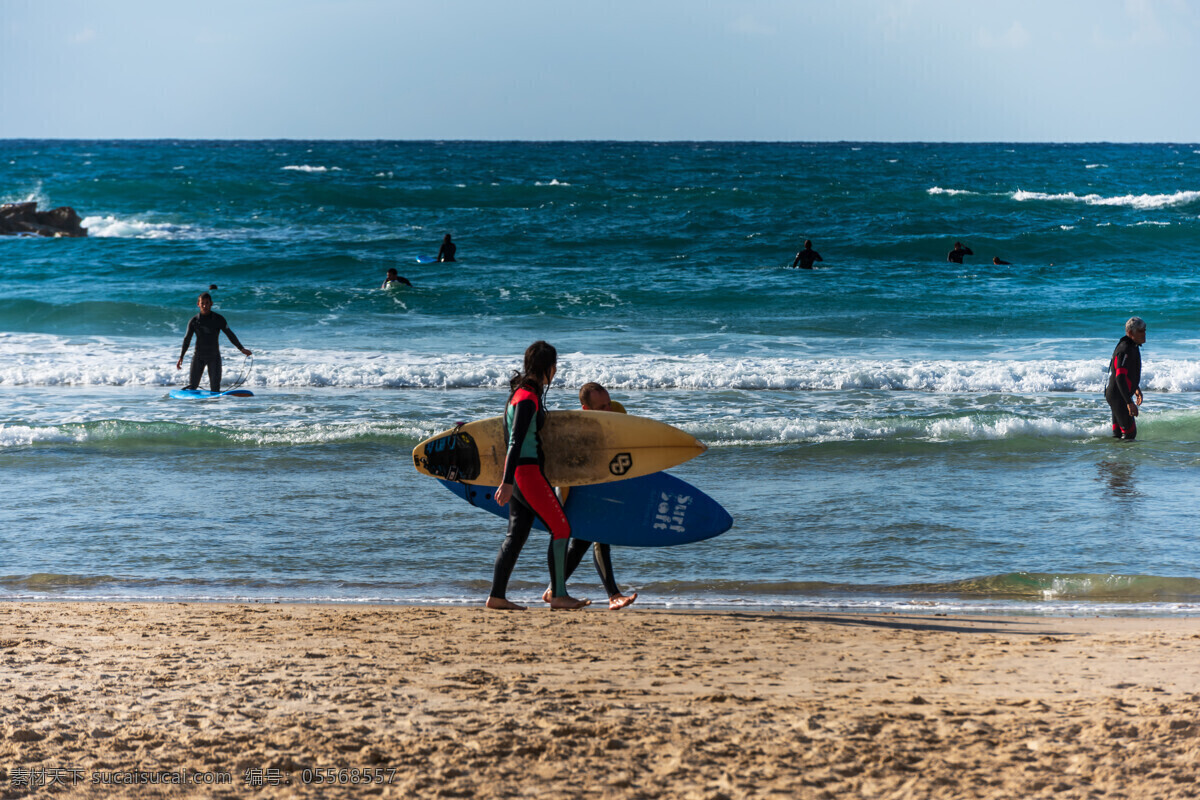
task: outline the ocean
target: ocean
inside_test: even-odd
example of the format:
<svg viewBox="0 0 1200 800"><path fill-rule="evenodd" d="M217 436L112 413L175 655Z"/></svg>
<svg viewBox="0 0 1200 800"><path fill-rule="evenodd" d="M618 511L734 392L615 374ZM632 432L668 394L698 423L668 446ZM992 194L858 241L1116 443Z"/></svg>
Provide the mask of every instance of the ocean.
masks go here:
<svg viewBox="0 0 1200 800"><path fill-rule="evenodd" d="M1200 145L538 142L0 141L0 201L74 206L91 232L88 239L0 238L0 600L156 600L483 604L505 525L414 472L409 453L419 440L459 422L501 413L509 374L531 341L547 339L561 354L550 408L573 409L581 383L599 380L629 411L680 426L710 445L707 453L672 470L726 506L734 528L706 542L664 549L614 548L617 582L639 593L638 607L1139 615L1200 613L1200 270ZM187 375L174 367L197 294L212 285L217 310L254 355L251 365L224 342L226 385L243 376L254 398L191 403L167 398ZM1148 321L1138 441L1114 441L1103 393L1108 358L1132 314ZM535 604L547 580L544 534L534 532L512 579L510 598ZM589 559L571 580L572 594L604 600ZM458 245L458 264L422 264L447 232ZM787 268L806 238L825 259L812 272ZM389 266L413 282L411 289L379 289ZM961 266L945 259L956 240L975 251Z"/></svg>

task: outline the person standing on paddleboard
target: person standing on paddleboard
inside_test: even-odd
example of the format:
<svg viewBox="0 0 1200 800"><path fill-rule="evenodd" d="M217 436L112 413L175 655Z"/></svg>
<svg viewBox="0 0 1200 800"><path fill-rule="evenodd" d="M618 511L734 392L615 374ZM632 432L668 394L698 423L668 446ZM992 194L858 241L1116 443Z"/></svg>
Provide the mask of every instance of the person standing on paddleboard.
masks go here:
<svg viewBox="0 0 1200 800"><path fill-rule="evenodd" d="M593 547L593 558L596 569L608 594L610 610L617 610L632 604L637 598L637 592L626 595L622 594L614 578L611 556L611 545L603 543L595 543L572 537L569 542L566 560L566 576L568 580L581 562L589 547ZM619 403L612 400L607 390L600 383L588 382L581 387L579 395L581 408L585 410L612 412L625 414L627 410ZM566 503L570 487L565 487L560 490L560 502ZM548 588L543 595L543 600L549 600L552 589Z"/></svg>
<svg viewBox="0 0 1200 800"><path fill-rule="evenodd" d="M189 390L196 389L206 368L208 372L210 387L213 392L220 392L222 362L219 347L219 334L223 330L236 348L246 356L251 356L252 352L242 346L222 315L212 311L212 297L207 291L198 296L197 306L201 310L189 321L176 370L182 369L182 364L194 334L196 338L196 346L191 364L189 383L185 388Z"/></svg>
<svg viewBox="0 0 1200 800"><path fill-rule="evenodd" d="M1128 440L1135 440L1137 433L1136 420L1143 397L1140 387L1141 365L1140 346L1146 342L1146 323L1139 317L1129 318L1125 326L1126 335L1118 342L1109 365L1110 374L1104 397L1110 406L1112 414L1112 437Z"/></svg>
<svg viewBox="0 0 1200 800"><path fill-rule="evenodd" d="M551 582L550 608L580 608L590 602L570 597L566 591L566 554L571 527L558 499L544 474L545 457L539 432L546 422L544 396L557 371L556 349L544 341L536 341L525 351L522 371L514 372L510 381L511 391L504 418L505 437L508 444L503 481L493 496L500 506L509 505L508 532L495 562L493 582L486 606L493 609L518 610L525 608L506 599L508 580L531 529L536 515L552 535L548 554Z"/></svg>

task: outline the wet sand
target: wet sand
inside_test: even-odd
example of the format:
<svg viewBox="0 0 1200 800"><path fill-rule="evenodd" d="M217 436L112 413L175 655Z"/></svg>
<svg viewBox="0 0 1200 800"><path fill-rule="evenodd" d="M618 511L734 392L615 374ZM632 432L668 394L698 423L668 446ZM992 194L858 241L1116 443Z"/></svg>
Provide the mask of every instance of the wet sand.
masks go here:
<svg viewBox="0 0 1200 800"><path fill-rule="evenodd" d="M497 612L474 608L68 603L0 604L0 797L209 797L748 798L1195 797L1200 795L1200 619L1128 619L667 612L635 607L619 612ZM225 785L168 786L112 782L160 779L159 773Z"/></svg>

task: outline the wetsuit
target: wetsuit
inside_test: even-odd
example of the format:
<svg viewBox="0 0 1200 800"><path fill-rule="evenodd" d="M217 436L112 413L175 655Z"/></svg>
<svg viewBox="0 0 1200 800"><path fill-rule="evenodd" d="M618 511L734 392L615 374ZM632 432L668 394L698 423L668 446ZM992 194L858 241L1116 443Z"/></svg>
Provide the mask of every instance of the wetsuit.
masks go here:
<svg viewBox="0 0 1200 800"><path fill-rule="evenodd" d="M613 576L613 570L611 558L611 546L605 543L595 543L593 549L593 558L594 564L609 597L619 594L620 590ZM566 560L566 577L568 580L582 560L592 542L572 537L569 543ZM610 408L612 412L623 414L627 413L623 405L616 401L610 401ZM562 499L565 503L568 489L563 489Z"/></svg>
<svg viewBox="0 0 1200 800"><path fill-rule="evenodd" d="M197 389L203 372L207 368L211 390L219 393L222 371L222 363L219 347L219 334L223 330L231 341L239 350L244 349L228 325L224 317L214 311L208 314L197 314L189 321L183 342L180 360L185 356L194 334L196 338L196 345L190 369L190 377L187 389Z"/></svg>
<svg viewBox="0 0 1200 800"><path fill-rule="evenodd" d="M1132 440L1136 437L1136 419L1129 413L1128 406L1136 402L1135 392L1140 391L1141 362L1139 345L1127 335L1121 338L1114 351L1110 365L1110 376L1105 392L1105 398L1112 409L1112 436Z"/></svg>
<svg viewBox="0 0 1200 800"><path fill-rule="evenodd" d="M813 263L816 261L823 261L822 257L814 250L810 248L802 250L798 253L793 263L792 267L798 267L804 269L813 269Z"/></svg>
<svg viewBox="0 0 1200 800"><path fill-rule="evenodd" d="M959 264L963 264L963 257L967 255L974 255L973 251L966 247L957 247L948 253L948 261Z"/></svg>
<svg viewBox="0 0 1200 800"><path fill-rule="evenodd" d="M620 590L614 579L611 558L611 548L609 544L597 543L593 546L592 542L571 537L567 550L565 570L566 578L570 577L581 562L589 547L593 547L593 562L609 597L619 594Z"/></svg>
<svg viewBox="0 0 1200 800"><path fill-rule="evenodd" d="M508 580L536 516L552 534L548 554L553 596L566 596L566 556L570 534L570 526L560 503L544 474L544 457L539 432L545 423L546 415L539 393L528 385L522 385L512 395L506 408L505 429L508 445L503 482L514 486L509 505L509 522L507 535L495 562L491 598L505 599Z"/></svg>
<svg viewBox="0 0 1200 800"><path fill-rule="evenodd" d="M448 241L444 241L440 247L437 257L437 262L455 262L456 246L453 242Z"/></svg>

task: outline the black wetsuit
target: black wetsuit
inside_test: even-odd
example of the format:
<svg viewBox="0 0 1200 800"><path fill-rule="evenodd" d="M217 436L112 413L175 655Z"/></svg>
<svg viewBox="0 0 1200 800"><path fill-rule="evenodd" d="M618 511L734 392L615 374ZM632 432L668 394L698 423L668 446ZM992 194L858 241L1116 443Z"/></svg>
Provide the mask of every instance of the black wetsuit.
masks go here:
<svg viewBox="0 0 1200 800"><path fill-rule="evenodd" d="M196 338L196 346L191 364L189 383L186 389L194 389L198 387L203 372L207 367L211 391L219 392L222 370L222 363L219 347L219 333L224 330L230 341L240 350L244 349L228 325L224 317L216 312L211 312L207 315L197 313L189 322L182 347L180 361L185 356L194 334Z"/></svg>
<svg viewBox="0 0 1200 800"><path fill-rule="evenodd" d="M1141 362L1139 345L1127 335L1122 337L1115 349L1110 364L1110 376L1105 392L1105 398L1112 410L1112 436L1132 440L1136 437L1136 419L1129 413L1128 406L1134 404L1136 400L1135 392L1140 391Z"/></svg>
<svg viewBox="0 0 1200 800"><path fill-rule="evenodd" d="M592 547L594 564L609 597L619 594L620 590L614 579L611 558L611 546L603 543L594 543L572 537L569 543L566 558L566 578L570 577L581 562L589 547Z"/></svg>
<svg viewBox="0 0 1200 800"><path fill-rule="evenodd" d="M448 241L444 241L439 250L437 257L437 262L455 262L456 246L453 242Z"/></svg>
<svg viewBox="0 0 1200 800"><path fill-rule="evenodd" d="M809 248L799 251L791 267L798 267L804 269L813 269L813 262L823 260L819 253Z"/></svg>
<svg viewBox="0 0 1200 800"><path fill-rule="evenodd" d="M963 263L963 257L967 255L974 255L973 251L966 247L956 247L949 252L947 259L950 262L961 264Z"/></svg>

